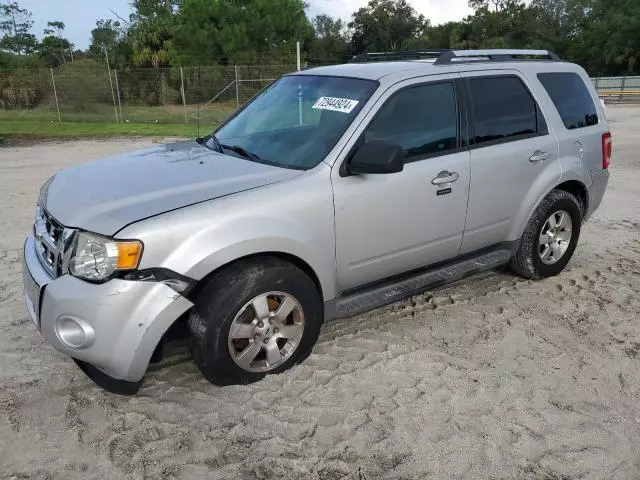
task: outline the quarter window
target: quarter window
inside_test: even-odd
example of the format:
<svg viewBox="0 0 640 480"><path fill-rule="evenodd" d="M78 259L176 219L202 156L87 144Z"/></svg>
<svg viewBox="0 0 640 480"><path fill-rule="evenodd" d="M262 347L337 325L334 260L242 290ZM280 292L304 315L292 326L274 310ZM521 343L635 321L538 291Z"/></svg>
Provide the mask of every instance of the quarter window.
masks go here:
<svg viewBox="0 0 640 480"><path fill-rule="evenodd" d="M578 74L566 72L568 73L546 73L537 75L539 79L551 98L559 113L566 128L570 130L596 125L599 121L597 111L593 99L584 82Z"/></svg>
<svg viewBox="0 0 640 480"><path fill-rule="evenodd" d="M376 140L400 145L405 150L407 160L438 154L458 148L458 120L455 90L452 82L441 83L421 85L402 90L389 99L368 127L364 135L365 142Z"/></svg>
<svg viewBox="0 0 640 480"><path fill-rule="evenodd" d="M538 134L539 130L538 126L539 120L537 106L531 95L519 78L515 77L484 77L480 78L471 78L469 82L474 123L474 144L515 140L524 136L530 136Z"/></svg>

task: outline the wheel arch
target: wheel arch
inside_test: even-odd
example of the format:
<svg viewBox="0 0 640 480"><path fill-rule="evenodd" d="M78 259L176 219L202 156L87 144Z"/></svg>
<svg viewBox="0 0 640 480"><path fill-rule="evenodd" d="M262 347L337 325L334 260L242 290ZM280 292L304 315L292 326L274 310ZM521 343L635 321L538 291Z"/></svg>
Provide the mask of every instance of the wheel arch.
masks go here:
<svg viewBox="0 0 640 480"><path fill-rule="evenodd" d="M289 253L277 251L263 251L244 255L218 266L200 279L189 293L188 297L193 302L197 296L210 279L224 269L239 262L254 259L258 259L262 257L274 257L292 264L296 266L311 278L318 291L321 299L325 298L322 284L317 274L308 262L296 255Z"/></svg>
<svg viewBox="0 0 640 480"><path fill-rule="evenodd" d="M321 299L324 299L322 284L317 274L311 266L303 259L295 255L288 253L276 251L267 251L248 254L234 259L218 266L200 279L196 283L185 296L193 305L197 297L202 290L212 278L223 270L239 262L266 257L276 258L292 264L296 266L311 278L319 294ZM176 330L180 330L177 327L187 322L191 311L191 308L162 329L162 333L155 342L153 352L150 356L150 362L159 361L163 356L163 346L166 339L170 332Z"/></svg>
<svg viewBox="0 0 640 480"><path fill-rule="evenodd" d="M554 190L559 190L567 192L573 195L578 201L582 215L583 221L588 211L589 199L588 190L586 186L581 180L573 179L566 179L559 183L548 186L544 193L540 195L537 201L531 205L525 215L519 217L519 221L515 224L515 228L511 230L510 240L519 240L541 202Z"/></svg>
<svg viewBox="0 0 640 480"><path fill-rule="evenodd" d="M589 203L589 196L587 187L581 182L577 180L569 180L562 183L555 187L554 190L562 190L573 195L579 202L582 215L583 220L588 211Z"/></svg>

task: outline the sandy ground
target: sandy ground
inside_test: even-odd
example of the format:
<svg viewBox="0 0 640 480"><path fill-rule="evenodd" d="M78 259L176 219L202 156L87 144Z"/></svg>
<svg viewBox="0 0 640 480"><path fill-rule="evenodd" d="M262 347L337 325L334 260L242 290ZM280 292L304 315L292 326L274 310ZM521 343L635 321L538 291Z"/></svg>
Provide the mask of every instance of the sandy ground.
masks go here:
<svg viewBox="0 0 640 480"><path fill-rule="evenodd" d="M616 147L612 178L603 206L585 228L577 251L566 272L556 278L534 283L503 272L428 293L366 315L325 325L319 343L308 360L290 371L249 386L216 387L203 380L183 348L176 348L162 365L152 368L138 396L128 398L111 395L94 386L70 360L46 345L27 318L22 302L20 253L23 237L30 227L37 190L54 170L96 157L147 145L150 141L68 142L0 149L0 479L192 479L497 479L640 479L640 184L640 108L610 107Z"/></svg>

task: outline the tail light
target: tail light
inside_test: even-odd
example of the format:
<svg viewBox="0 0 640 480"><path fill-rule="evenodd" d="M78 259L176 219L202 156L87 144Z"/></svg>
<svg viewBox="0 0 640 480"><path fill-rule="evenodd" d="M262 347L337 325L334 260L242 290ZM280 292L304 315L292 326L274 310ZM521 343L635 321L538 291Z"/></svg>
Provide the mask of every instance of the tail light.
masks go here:
<svg viewBox="0 0 640 480"><path fill-rule="evenodd" d="M602 163L603 169L608 169L610 165L612 156L612 136L610 132L608 132L602 135L602 152L603 156L602 159Z"/></svg>

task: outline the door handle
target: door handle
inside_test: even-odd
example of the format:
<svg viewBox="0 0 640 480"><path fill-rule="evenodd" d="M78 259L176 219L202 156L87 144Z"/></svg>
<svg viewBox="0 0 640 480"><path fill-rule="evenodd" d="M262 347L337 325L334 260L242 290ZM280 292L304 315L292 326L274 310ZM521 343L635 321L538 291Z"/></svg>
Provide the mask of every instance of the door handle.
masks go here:
<svg viewBox="0 0 640 480"><path fill-rule="evenodd" d="M536 150L531 156L529 159L530 162L535 163L541 162L547 160L551 157L551 153L540 150Z"/></svg>
<svg viewBox="0 0 640 480"><path fill-rule="evenodd" d="M459 178L459 174L456 172L441 171L437 177L432 180L432 184L437 186L441 185L456 182Z"/></svg>

